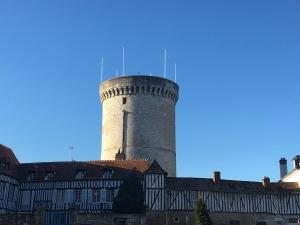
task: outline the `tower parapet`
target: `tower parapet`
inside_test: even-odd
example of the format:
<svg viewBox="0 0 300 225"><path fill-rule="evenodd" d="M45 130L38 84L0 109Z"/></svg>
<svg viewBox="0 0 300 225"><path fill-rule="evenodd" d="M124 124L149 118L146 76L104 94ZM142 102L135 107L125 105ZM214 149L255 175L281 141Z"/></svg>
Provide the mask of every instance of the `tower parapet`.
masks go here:
<svg viewBox="0 0 300 225"><path fill-rule="evenodd" d="M178 99L178 86L177 86L174 91L174 87L162 87L162 83L149 83L149 80L147 76L137 76L136 80L143 81L140 83L133 83L122 86L123 85L119 85L111 87L109 86L113 83L117 82L118 78L110 80L103 82L100 88L100 96L101 102L109 98L121 95L134 95L141 94L146 95L159 96L167 98L169 98L175 102L176 103ZM122 80L130 78L131 77L121 77ZM149 77L152 78L156 78L152 80L154 80L158 78L159 77ZM165 81L169 81L170 80L164 79ZM164 78L159 78L162 79Z"/></svg>
<svg viewBox="0 0 300 225"><path fill-rule="evenodd" d="M169 176L176 176L176 157L175 134L175 108L178 97L179 86L174 82L161 77L145 76L128 76L124 77L120 77L105 81L100 86L100 98L103 106L102 121L102 144L101 159L106 160L113 160L116 154L120 149L124 152L126 159L149 159L150 161L157 160L164 170L168 172Z"/></svg>

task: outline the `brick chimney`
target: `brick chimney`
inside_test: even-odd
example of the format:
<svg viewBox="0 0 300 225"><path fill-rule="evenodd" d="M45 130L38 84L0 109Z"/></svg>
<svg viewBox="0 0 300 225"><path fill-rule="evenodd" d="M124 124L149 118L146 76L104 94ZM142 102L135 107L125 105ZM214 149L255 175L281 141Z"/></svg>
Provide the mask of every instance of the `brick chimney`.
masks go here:
<svg viewBox="0 0 300 225"><path fill-rule="evenodd" d="M220 171L214 171L213 174L213 182L215 183L219 183L221 179L221 175Z"/></svg>
<svg viewBox="0 0 300 225"><path fill-rule="evenodd" d="M285 158L281 158L279 161L280 167L280 179L282 179L287 173L287 160Z"/></svg>
<svg viewBox="0 0 300 225"><path fill-rule="evenodd" d="M298 155L294 157L293 160L293 168L296 169L300 169L300 155Z"/></svg>

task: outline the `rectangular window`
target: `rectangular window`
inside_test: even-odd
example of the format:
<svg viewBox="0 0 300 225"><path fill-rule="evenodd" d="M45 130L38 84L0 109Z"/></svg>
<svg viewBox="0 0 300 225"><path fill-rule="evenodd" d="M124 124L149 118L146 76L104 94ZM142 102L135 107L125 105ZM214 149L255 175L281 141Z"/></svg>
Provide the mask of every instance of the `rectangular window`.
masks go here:
<svg viewBox="0 0 300 225"><path fill-rule="evenodd" d="M198 195L197 191L193 191L189 194L192 194L190 196L190 200L193 202L197 201L198 197L197 195Z"/></svg>
<svg viewBox="0 0 300 225"><path fill-rule="evenodd" d="M266 225L266 222L257 222L256 225Z"/></svg>
<svg viewBox="0 0 300 225"><path fill-rule="evenodd" d="M74 192L74 202L81 202L81 199L82 193L81 189L75 189Z"/></svg>
<svg viewBox="0 0 300 225"><path fill-rule="evenodd" d="M4 182L0 182L0 199L3 199L4 197L5 183Z"/></svg>
<svg viewBox="0 0 300 225"><path fill-rule="evenodd" d="M95 202L100 202L100 189L92 189L92 201Z"/></svg>
<svg viewBox="0 0 300 225"><path fill-rule="evenodd" d="M8 200L9 201L13 201L14 193L14 187L15 186L9 185Z"/></svg>
<svg viewBox="0 0 300 225"><path fill-rule="evenodd" d="M288 219L289 223L298 223L299 222L298 218L290 218Z"/></svg>
<svg viewBox="0 0 300 225"><path fill-rule="evenodd" d="M114 190L113 189L110 189L106 190L106 201L109 202L113 202L114 196Z"/></svg>
<svg viewBox="0 0 300 225"><path fill-rule="evenodd" d="M29 205L30 203L31 192L29 191L22 191L22 195L21 193L22 198L21 205Z"/></svg>
<svg viewBox="0 0 300 225"><path fill-rule="evenodd" d="M123 104L126 104L127 100L127 98L125 97L123 97Z"/></svg>
<svg viewBox="0 0 300 225"><path fill-rule="evenodd" d="M44 224L51 225L62 225L69 224L70 221L69 217L69 213L67 212L62 211L59 211L55 212L45 212L44 217Z"/></svg>
<svg viewBox="0 0 300 225"><path fill-rule="evenodd" d="M104 188L100 190L100 202L103 202L101 203L106 202L106 188L105 190Z"/></svg>

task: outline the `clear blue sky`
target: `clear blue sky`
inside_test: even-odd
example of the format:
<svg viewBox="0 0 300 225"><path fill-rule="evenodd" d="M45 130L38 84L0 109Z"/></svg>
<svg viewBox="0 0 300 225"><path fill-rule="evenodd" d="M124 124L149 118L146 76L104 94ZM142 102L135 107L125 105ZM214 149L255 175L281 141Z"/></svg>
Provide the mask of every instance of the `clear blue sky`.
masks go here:
<svg viewBox="0 0 300 225"><path fill-rule="evenodd" d="M270 176L273 182L279 178L278 159L285 156L289 160L300 151L300 2L296 0L292 1L239 1L120 1L106 0L100 1L19 1L1 0L0 8L0 143L12 147L20 162L51 161L70 160L69 146L74 145L76 160L100 159L101 135L101 106L98 95L98 86L100 82L99 65L100 57L105 56L104 79L113 78L116 69L121 69L121 47L126 46L126 74L149 73L163 75L163 49L168 48L168 68L167 77L173 80L173 62L177 63L178 84L180 85L180 97L177 107L177 168L179 176L210 177L213 170L220 170L224 179L260 180L264 175Z"/></svg>

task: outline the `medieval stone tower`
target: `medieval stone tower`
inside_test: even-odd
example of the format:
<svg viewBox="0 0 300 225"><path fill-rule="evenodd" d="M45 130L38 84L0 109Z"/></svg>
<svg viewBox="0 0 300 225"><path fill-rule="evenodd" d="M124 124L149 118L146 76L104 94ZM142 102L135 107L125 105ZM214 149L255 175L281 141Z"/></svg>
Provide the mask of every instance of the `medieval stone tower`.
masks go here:
<svg viewBox="0 0 300 225"><path fill-rule="evenodd" d="M175 134L175 106L178 99L178 94L179 88L177 84L170 80L164 78L149 76L128 76L124 77L120 77L105 81L100 86L100 96L103 107L102 116L102 145L101 160L113 160L117 158L130 159L148 159L152 162L155 158L167 173L168 171L168 176L176 176L176 157Z"/></svg>

